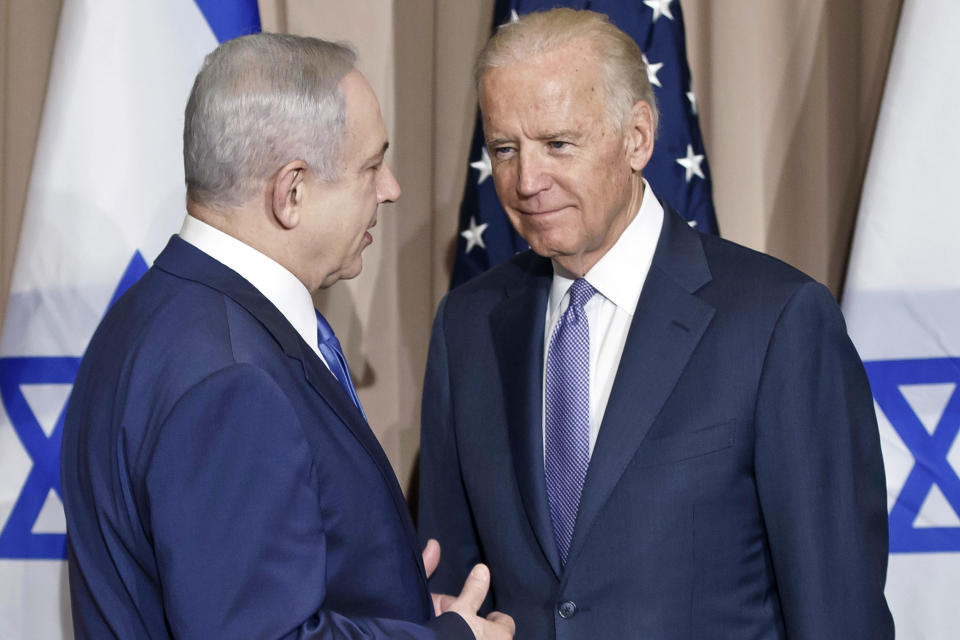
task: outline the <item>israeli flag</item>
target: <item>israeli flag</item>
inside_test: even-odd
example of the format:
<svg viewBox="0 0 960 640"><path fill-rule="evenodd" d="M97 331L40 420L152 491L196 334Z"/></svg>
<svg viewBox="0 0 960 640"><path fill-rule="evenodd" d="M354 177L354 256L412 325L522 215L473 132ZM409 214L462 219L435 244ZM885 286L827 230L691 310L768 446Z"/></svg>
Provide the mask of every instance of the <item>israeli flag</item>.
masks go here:
<svg viewBox="0 0 960 640"><path fill-rule="evenodd" d="M907 0L903 6L859 211L843 301L849 331L865 363L875 399L887 477L890 536L890 559L886 592L900 638L931 640L957 638L960 625L960 437L960 215L958 211L957 171L960 136L956 107L960 99L960 4L953 0Z"/></svg>
<svg viewBox="0 0 960 640"><path fill-rule="evenodd" d="M260 30L257 0L167 0L148 2L121 0L64 0L0 346L0 639L72 637L67 586L65 520L60 496L59 451L65 406L80 359L93 332L109 305L146 270L184 218L185 192L182 163L183 112L192 83L204 56L222 40Z"/></svg>

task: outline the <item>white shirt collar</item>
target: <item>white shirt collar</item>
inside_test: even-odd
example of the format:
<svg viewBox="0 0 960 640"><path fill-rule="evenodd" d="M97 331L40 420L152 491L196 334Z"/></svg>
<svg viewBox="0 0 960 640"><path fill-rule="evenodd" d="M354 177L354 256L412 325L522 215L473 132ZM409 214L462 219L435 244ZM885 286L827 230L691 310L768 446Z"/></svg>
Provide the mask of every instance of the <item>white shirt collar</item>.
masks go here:
<svg viewBox="0 0 960 640"><path fill-rule="evenodd" d="M319 355L317 344L317 322L311 294L299 279L284 267L269 257L239 240L188 214L178 235L184 240L239 274L251 284L275 306L313 350Z"/></svg>
<svg viewBox="0 0 960 640"><path fill-rule="evenodd" d="M640 207L637 214L614 244L583 277L600 293L628 315L633 316L659 239L665 212L649 185L644 178L644 191ZM567 291L574 281L558 274L555 269L548 304L549 316L556 314Z"/></svg>

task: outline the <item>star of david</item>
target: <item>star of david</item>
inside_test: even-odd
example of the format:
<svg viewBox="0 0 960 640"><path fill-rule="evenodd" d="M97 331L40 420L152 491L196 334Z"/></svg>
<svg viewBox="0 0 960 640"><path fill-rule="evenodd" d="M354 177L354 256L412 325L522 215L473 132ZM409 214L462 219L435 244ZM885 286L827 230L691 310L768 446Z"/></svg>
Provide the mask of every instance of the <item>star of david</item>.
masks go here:
<svg viewBox="0 0 960 640"><path fill-rule="evenodd" d="M20 441L32 461L32 467L9 516L0 533L0 558L17 559L65 559L67 555L66 535L58 533L37 533L32 532L45 501L52 489L62 501L59 465L62 434L66 405L61 408L52 433L47 436L24 395L21 386L36 384L73 384L81 357L22 357L0 358L0 393L5 410ZM107 307L108 310L121 295L145 273L148 267L141 254L135 251L120 280Z"/></svg>
<svg viewBox="0 0 960 640"><path fill-rule="evenodd" d="M877 361L864 362L876 401L913 456L915 462L889 514L890 553L921 552L960 552L960 526L948 527L918 527L914 524L924 500L936 484L956 514L960 517L960 477L948 460L948 455L960 431L960 358L938 358L932 359ZM952 382L955 386L932 433L929 433L899 388L903 385L942 384Z"/></svg>

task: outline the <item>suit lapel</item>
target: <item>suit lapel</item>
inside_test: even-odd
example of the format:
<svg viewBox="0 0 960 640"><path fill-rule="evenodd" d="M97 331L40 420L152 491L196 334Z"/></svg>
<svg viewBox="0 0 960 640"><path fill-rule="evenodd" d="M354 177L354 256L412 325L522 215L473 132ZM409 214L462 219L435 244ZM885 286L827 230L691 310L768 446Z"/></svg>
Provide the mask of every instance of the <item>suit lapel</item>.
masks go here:
<svg viewBox="0 0 960 640"><path fill-rule="evenodd" d="M698 233L690 229L680 217L665 206L664 223L655 256L640 296L605 412L586 478L568 561L573 562L584 543L595 519L644 439L677 382L713 316L715 309L692 294L711 279Z"/></svg>
<svg viewBox="0 0 960 640"><path fill-rule="evenodd" d="M391 494L425 586L426 581L417 540L407 506L395 474L379 442L359 410L333 375L316 355L302 340L299 335L276 307L251 284L235 272L177 236L173 236L167 246L157 259L155 266L174 275L207 285L229 297L253 315L276 340L286 356L296 359L301 363L306 381L358 440L379 470Z"/></svg>
<svg viewBox="0 0 960 640"><path fill-rule="evenodd" d="M546 306L552 275L552 268L548 259L533 257L530 268L518 284L508 291L504 300L491 312L490 319L493 342L499 369L507 417L510 446L518 487L527 516L543 552L556 574L560 576L560 561L547 505L543 463L542 422L542 391L543 347Z"/></svg>

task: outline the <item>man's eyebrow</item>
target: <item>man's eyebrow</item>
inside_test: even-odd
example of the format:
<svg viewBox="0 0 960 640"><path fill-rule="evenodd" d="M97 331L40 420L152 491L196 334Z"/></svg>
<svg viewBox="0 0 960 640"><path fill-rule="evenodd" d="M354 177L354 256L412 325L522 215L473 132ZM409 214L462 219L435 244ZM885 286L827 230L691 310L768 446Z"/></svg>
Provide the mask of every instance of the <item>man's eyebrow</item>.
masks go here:
<svg viewBox="0 0 960 640"><path fill-rule="evenodd" d="M365 165L369 163L382 158L386 153L389 147L389 141L385 141L380 150L373 154L368 157L363 163Z"/></svg>
<svg viewBox="0 0 960 640"><path fill-rule="evenodd" d="M541 141L555 140L559 139L564 140L577 140L583 137L583 133L572 129L564 129L566 130L549 131L538 134L535 139ZM493 138L485 141L485 145L489 148L493 148L504 145L509 145L514 144L511 140L504 138Z"/></svg>
<svg viewBox="0 0 960 640"><path fill-rule="evenodd" d="M501 145L510 144L510 141L504 138L492 138L494 139L489 139L485 141L485 145L489 148L493 148Z"/></svg>
<svg viewBox="0 0 960 640"><path fill-rule="evenodd" d="M545 132L536 137L540 140L571 139L576 139L582 136L582 133L571 129L564 130Z"/></svg>

